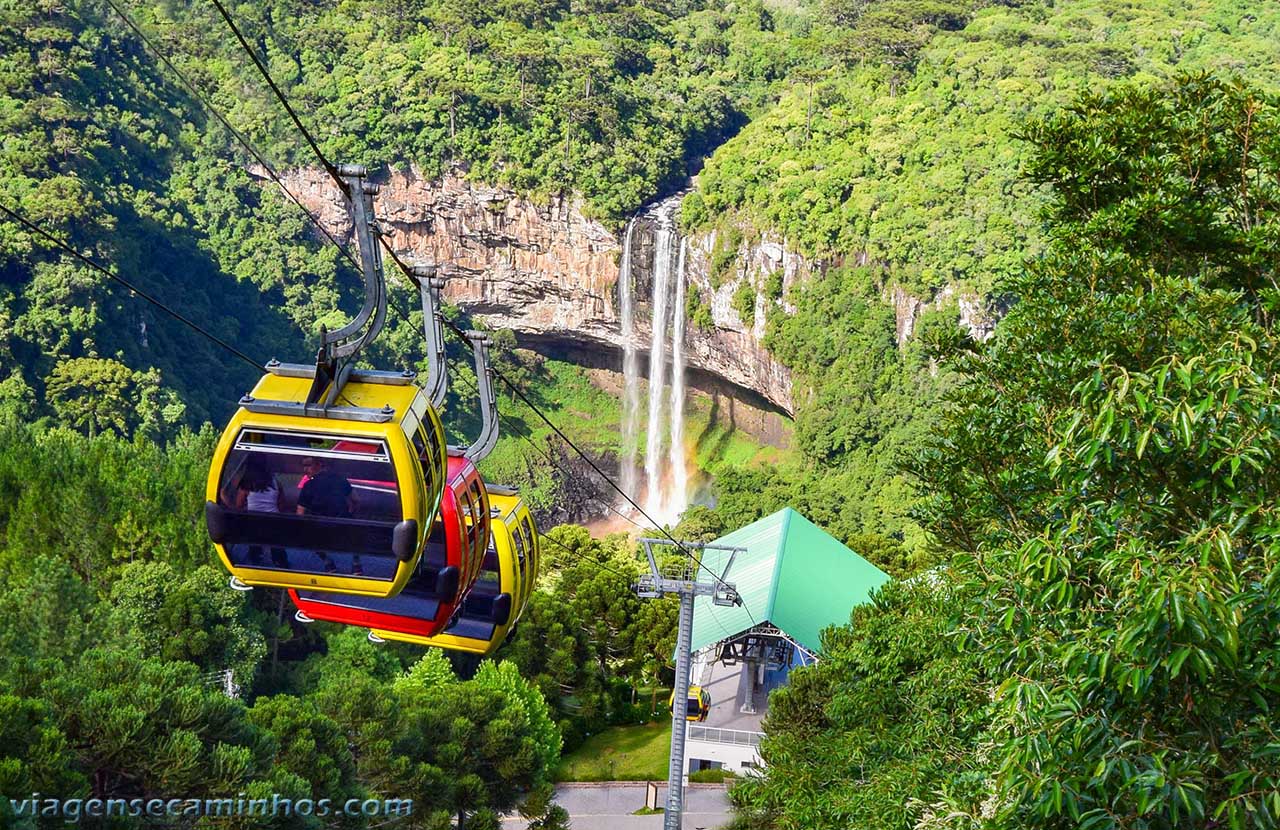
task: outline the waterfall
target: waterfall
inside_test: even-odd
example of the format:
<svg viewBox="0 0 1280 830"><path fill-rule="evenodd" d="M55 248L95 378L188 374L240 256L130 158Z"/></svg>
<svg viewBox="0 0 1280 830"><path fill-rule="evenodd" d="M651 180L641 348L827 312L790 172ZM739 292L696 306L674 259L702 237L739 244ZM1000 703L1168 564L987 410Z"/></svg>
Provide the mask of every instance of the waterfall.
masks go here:
<svg viewBox="0 0 1280 830"><path fill-rule="evenodd" d="M632 243L636 220L632 219L626 226L618 280L622 338L624 351L623 366L623 399L621 480L620 485L625 493L634 494L638 485L637 466L640 396L638 355L635 341L633 296L632 255Z"/></svg>
<svg viewBox="0 0 1280 830"><path fill-rule="evenodd" d="M684 343L686 306L685 266L688 244L682 238L677 265L672 338L672 376L670 406L670 418L671 426L669 456L671 483L664 506L664 521L674 521L687 506L688 472L686 462L684 443L685 365Z"/></svg>
<svg viewBox="0 0 1280 830"><path fill-rule="evenodd" d="M663 442L666 346L668 299L674 255L674 243L678 238L673 219L673 210L659 212L653 268L651 340L649 362L649 395L645 468L647 487L645 509L651 516L663 509L662 446Z"/></svg>
<svg viewBox="0 0 1280 830"><path fill-rule="evenodd" d="M632 497L639 497L639 436L642 413L634 298L636 234L637 221L654 228L653 258L650 285L651 335L648 368L648 391L644 472L643 510L660 523L674 523L687 506L688 480L684 443L686 296L686 264L688 245L677 232L676 215L682 199L678 196L665 200L627 224L623 237L618 289L621 336L624 349L620 488ZM668 343L670 347L671 371L667 373Z"/></svg>

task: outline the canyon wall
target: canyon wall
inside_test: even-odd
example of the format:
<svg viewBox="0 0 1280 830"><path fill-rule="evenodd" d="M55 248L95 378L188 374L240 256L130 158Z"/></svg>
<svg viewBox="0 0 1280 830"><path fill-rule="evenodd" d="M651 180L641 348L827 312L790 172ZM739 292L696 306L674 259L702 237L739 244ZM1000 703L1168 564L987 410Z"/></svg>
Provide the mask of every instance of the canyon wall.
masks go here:
<svg viewBox="0 0 1280 830"><path fill-rule="evenodd" d="M492 327L512 329L522 345L593 367L618 371L621 365L622 342L617 293L621 248L621 235L584 216L579 202L559 197L538 203L504 188L480 185L454 173L432 180L403 169L389 173L375 201L383 229L395 251L412 263L435 263L448 281L444 297ZM823 263L810 263L771 235L734 242L736 250L718 250L715 232L689 237L686 277L693 303L706 309L701 322L690 318L686 339L691 385L709 394L737 394L746 402L792 414L794 407L790 372L763 347L768 315L787 309L787 291ZM990 336L1000 312L978 297L959 294L948 287L930 300L919 299L897 286L886 290L885 300L895 307L899 346L911 339L921 312L955 305L962 323L977 340ZM303 168L282 176L286 185L338 240L350 241L351 221L336 187L321 170ZM652 213L638 215L633 233L632 275L637 314L636 337L642 363L647 359L656 219ZM750 281L755 293L754 319L746 320L734 301L744 281ZM764 286L771 275L781 272L781 295L770 298Z"/></svg>
<svg viewBox="0 0 1280 830"><path fill-rule="evenodd" d="M382 230L395 250L410 263L436 263L447 282L444 297L492 327L513 329L522 344L601 368L620 368L622 347L617 295L621 241L616 233L583 215L579 203L558 197L541 204L502 188L483 186L454 174L428 181L409 169L391 172L376 199ZM754 326L744 325L729 302L743 275L713 288L707 269L713 238L691 238L688 283L710 300L712 326L689 326L687 340L691 384L711 393L726 384L789 414L793 409L790 373L763 347L764 315L759 313ZM341 242L350 240L352 226L337 189L321 170L301 169L282 176L283 181ZM652 220L640 218L633 237L633 275L638 316L648 321L653 238ZM744 251L743 263L762 268L789 267L793 279L799 268L799 258L786 256L777 244L764 242ZM644 357L649 347L649 326L637 325L637 345Z"/></svg>

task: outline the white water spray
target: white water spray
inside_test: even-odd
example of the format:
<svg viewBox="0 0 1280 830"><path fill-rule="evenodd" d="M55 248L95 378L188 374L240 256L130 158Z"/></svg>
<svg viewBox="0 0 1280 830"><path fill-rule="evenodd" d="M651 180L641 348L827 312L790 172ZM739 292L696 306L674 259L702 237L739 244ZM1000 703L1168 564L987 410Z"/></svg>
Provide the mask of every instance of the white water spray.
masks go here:
<svg viewBox="0 0 1280 830"><path fill-rule="evenodd" d="M624 352L620 486L627 494L638 495L638 487L642 482L646 488L642 504L645 512L662 524L674 523L687 506L689 476L685 457L683 420L686 393L684 340L686 328L686 263L688 246L678 233L675 217L682 201L677 195L659 204L643 216L644 229L653 226L654 239L650 286L651 319L644 480L640 481L638 464L641 403L634 293L635 237L637 218L627 224L623 239L618 288L620 325ZM668 342L670 342L671 372L667 372Z"/></svg>
<svg viewBox="0 0 1280 830"><path fill-rule="evenodd" d="M632 241L636 222L634 218L626 225L619 274L619 296L622 338L624 351L623 366L623 399L622 454L620 477L622 490L629 494L635 493L638 484L637 465L640 398L638 357L635 340L632 264Z"/></svg>
<svg viewBox="0 0 1280 830"><path fill-rule="evenodd" d="M663 510L662 448L664 435L664 396L666 389L666 344L668 299L673 261L675 257L674 244L678 237L670 212L659 214L653 267L651 343L649 361L649 395L645 468L647 487L645 510L652 515Z"/></svg>
<svg viewBox="0 0 1280 830"><path fill-rule="evenodd" d="M679 257L675 275L676 283L673 313L671 407L671 428L669 454L670 486L663 507L663 521L674 522L687 506L688 473L684 445L685 363L684 341L686 309L685 266L688 246L687 241L681 239Z"/></svg>

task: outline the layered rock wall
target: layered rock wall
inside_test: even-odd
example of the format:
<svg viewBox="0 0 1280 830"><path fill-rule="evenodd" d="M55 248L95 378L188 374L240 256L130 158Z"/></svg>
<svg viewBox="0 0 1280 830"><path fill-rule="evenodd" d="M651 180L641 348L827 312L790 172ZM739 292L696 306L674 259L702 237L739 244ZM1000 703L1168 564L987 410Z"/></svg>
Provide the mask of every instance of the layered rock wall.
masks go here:
<svg viewBox="0 0 1280 830"><path fill-rule="evenodd" d="M940 310L954 305L957 311L960 325L965 328L974 339L983 341L990 337L1001 314L1001 310L977 295L960 293L950 286L946 286L929 301L913 296L901 286L894 286L888 297L895 309L896 329L896 340L900 348L913 337L920 314L930 310Z"/></svg>
<svg viewBox="0 0 1280 830"><path fill-rule="evenodd" d="M409 169L391 172L375 200L383 230L395 250L411 263L436 263L448 280L444 296L491 326L512 329L521 341L545 351L561 351L597 367L621 367L622 342L617 302L621 241L618 235L583 215L578 202L560 198L540 204L502 188L482 186L454 174L428 181ZM723 285L713 287L707 271L714 238L691 238L687 277L704 297L711 297L712 327L688 326L688 363L696 386L702 373L754 394L788 414L792 409L791 374L763 348L764 314L757 314L754 326L745 326L731 306L731 298L741 279L757 279L750 272L788 266L792 280L799 271L798 258L787 256L779 244L766 241L743 251L743 271ZM300 169L283 176L284 182L339 240L348 241L353 230L337 189L320 170ZM648 322L653 241L653 222L640 219L633 237L633 275L638 314ZM649 325L638 324L635 331L642 356L649 348Z"/></svg>
<svg viewBox="0 0 1280 830"><path fill-rule="evenodd" d="M436 263L448 280L444 296L490 326L514 330L522 344L597 368L620 369L622 344L617 292L622 239L603 225L584 216L580 202L558 197L539 203L504 188L483 186L454 173L432 181L409 169L390 172L375 200L383 229L395 251L412 263ZM694 302L708 308L710 325L688 322L686 345L692 385L712 395L736 388L750 401L793 413L791 373L768 352L763 343L769 314L790 310L786 298L791 288L824 264L808 262L772 235L736 241L736 250L718 250L715 232L689 237L685 277ZM913 335L922 312L955 305L962 323L978 340L990 336L1000 312L981 299L946 288L926 301L895 285L884 296L896 309L896 341L903 346ZM338 240L349 241L353 228L337 188L321 170L304 168L284 175L285 184ZM638 216L632 238L632 275L637 317L635 332L643 364L649 350L649 318L656 221L652 215ZM754 319L744 320L733 302L744 281L751 283L755 296ZM782 296L771 299L764 289L767 279L781 271ZM730 259L716 274L713 259Z"/></svg>

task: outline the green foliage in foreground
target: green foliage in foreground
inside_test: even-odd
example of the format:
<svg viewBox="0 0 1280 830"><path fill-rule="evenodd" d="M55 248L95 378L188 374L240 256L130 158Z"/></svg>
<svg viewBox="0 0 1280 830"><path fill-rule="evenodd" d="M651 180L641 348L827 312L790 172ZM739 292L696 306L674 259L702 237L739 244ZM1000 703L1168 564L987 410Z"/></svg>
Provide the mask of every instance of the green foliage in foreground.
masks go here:
<svg viewBox="0 0 1280 830"><path fill-rule="evenodd" d="M560 733L542 693L511 663L481 663L470 679L460 679L440 652L407 651L410 661L369 643L358 629L322 637L310 633L289 643L289 656L279 656L280 643L291 639L278 592L239 593L228 588L202 528L203 485L214 435L180 433L164 450L141 438L129 443L106 431L95 436L0 422L0 600L9 611L0 620L0 821L7 827L61 827L63 818L18 821L8 800L36 792L64 798L267 798L276 793L291 799L394 797L414 800L414 815L401 826L440 829L461 816L485 822L520 805L535 817L551 816L549 781L561 747ZM313 817L234 821L230 826L334 827ZM229 670L240 699L227 696L222 673ZM114 826L142 826L125 818ZM366 826L359 818L341 826Z"/></svg>
<svg viewBox="0 0 1280 830"><path fill-rule="evenodd" d="M738 811L735 826L743 828L911 828L921 809L909 801L926 797L941 780L964 795L971 795L984 781L977 740L986 722L987 683L977 659L953 633L962 601L940 572L928 572L911 583L891 583L868 605L855 609L850 626L824 632L823 660L813 667L793 670L788 685L771 693L761 753L768 765L763 777L747 776L733 788L731 798Z"/></svg>
<svg viewBox="0 0 1280 830"><path fill-rule="evenodd" d="M949 566L882 594L875 608L856 611L853 628L829 632L827 662L798 672L771 711L767 778L736 791L743 827L1104 828L1275 827L1280 821L1280 764L1274 714L1280 701L1280 574L1275 459L1280 450L1280 343L1276 253L1280 235L1280 99L1241 86L1196 77L1169 84L1122 87L1029 127L1032 181L1050 187L1047 254L1007 283L1018 301L990 343L957 358L960 380L930 451L916 465L930 487L930 526L958 555ZM853 791L835 781L835 770L861 783Z"/></svg>

